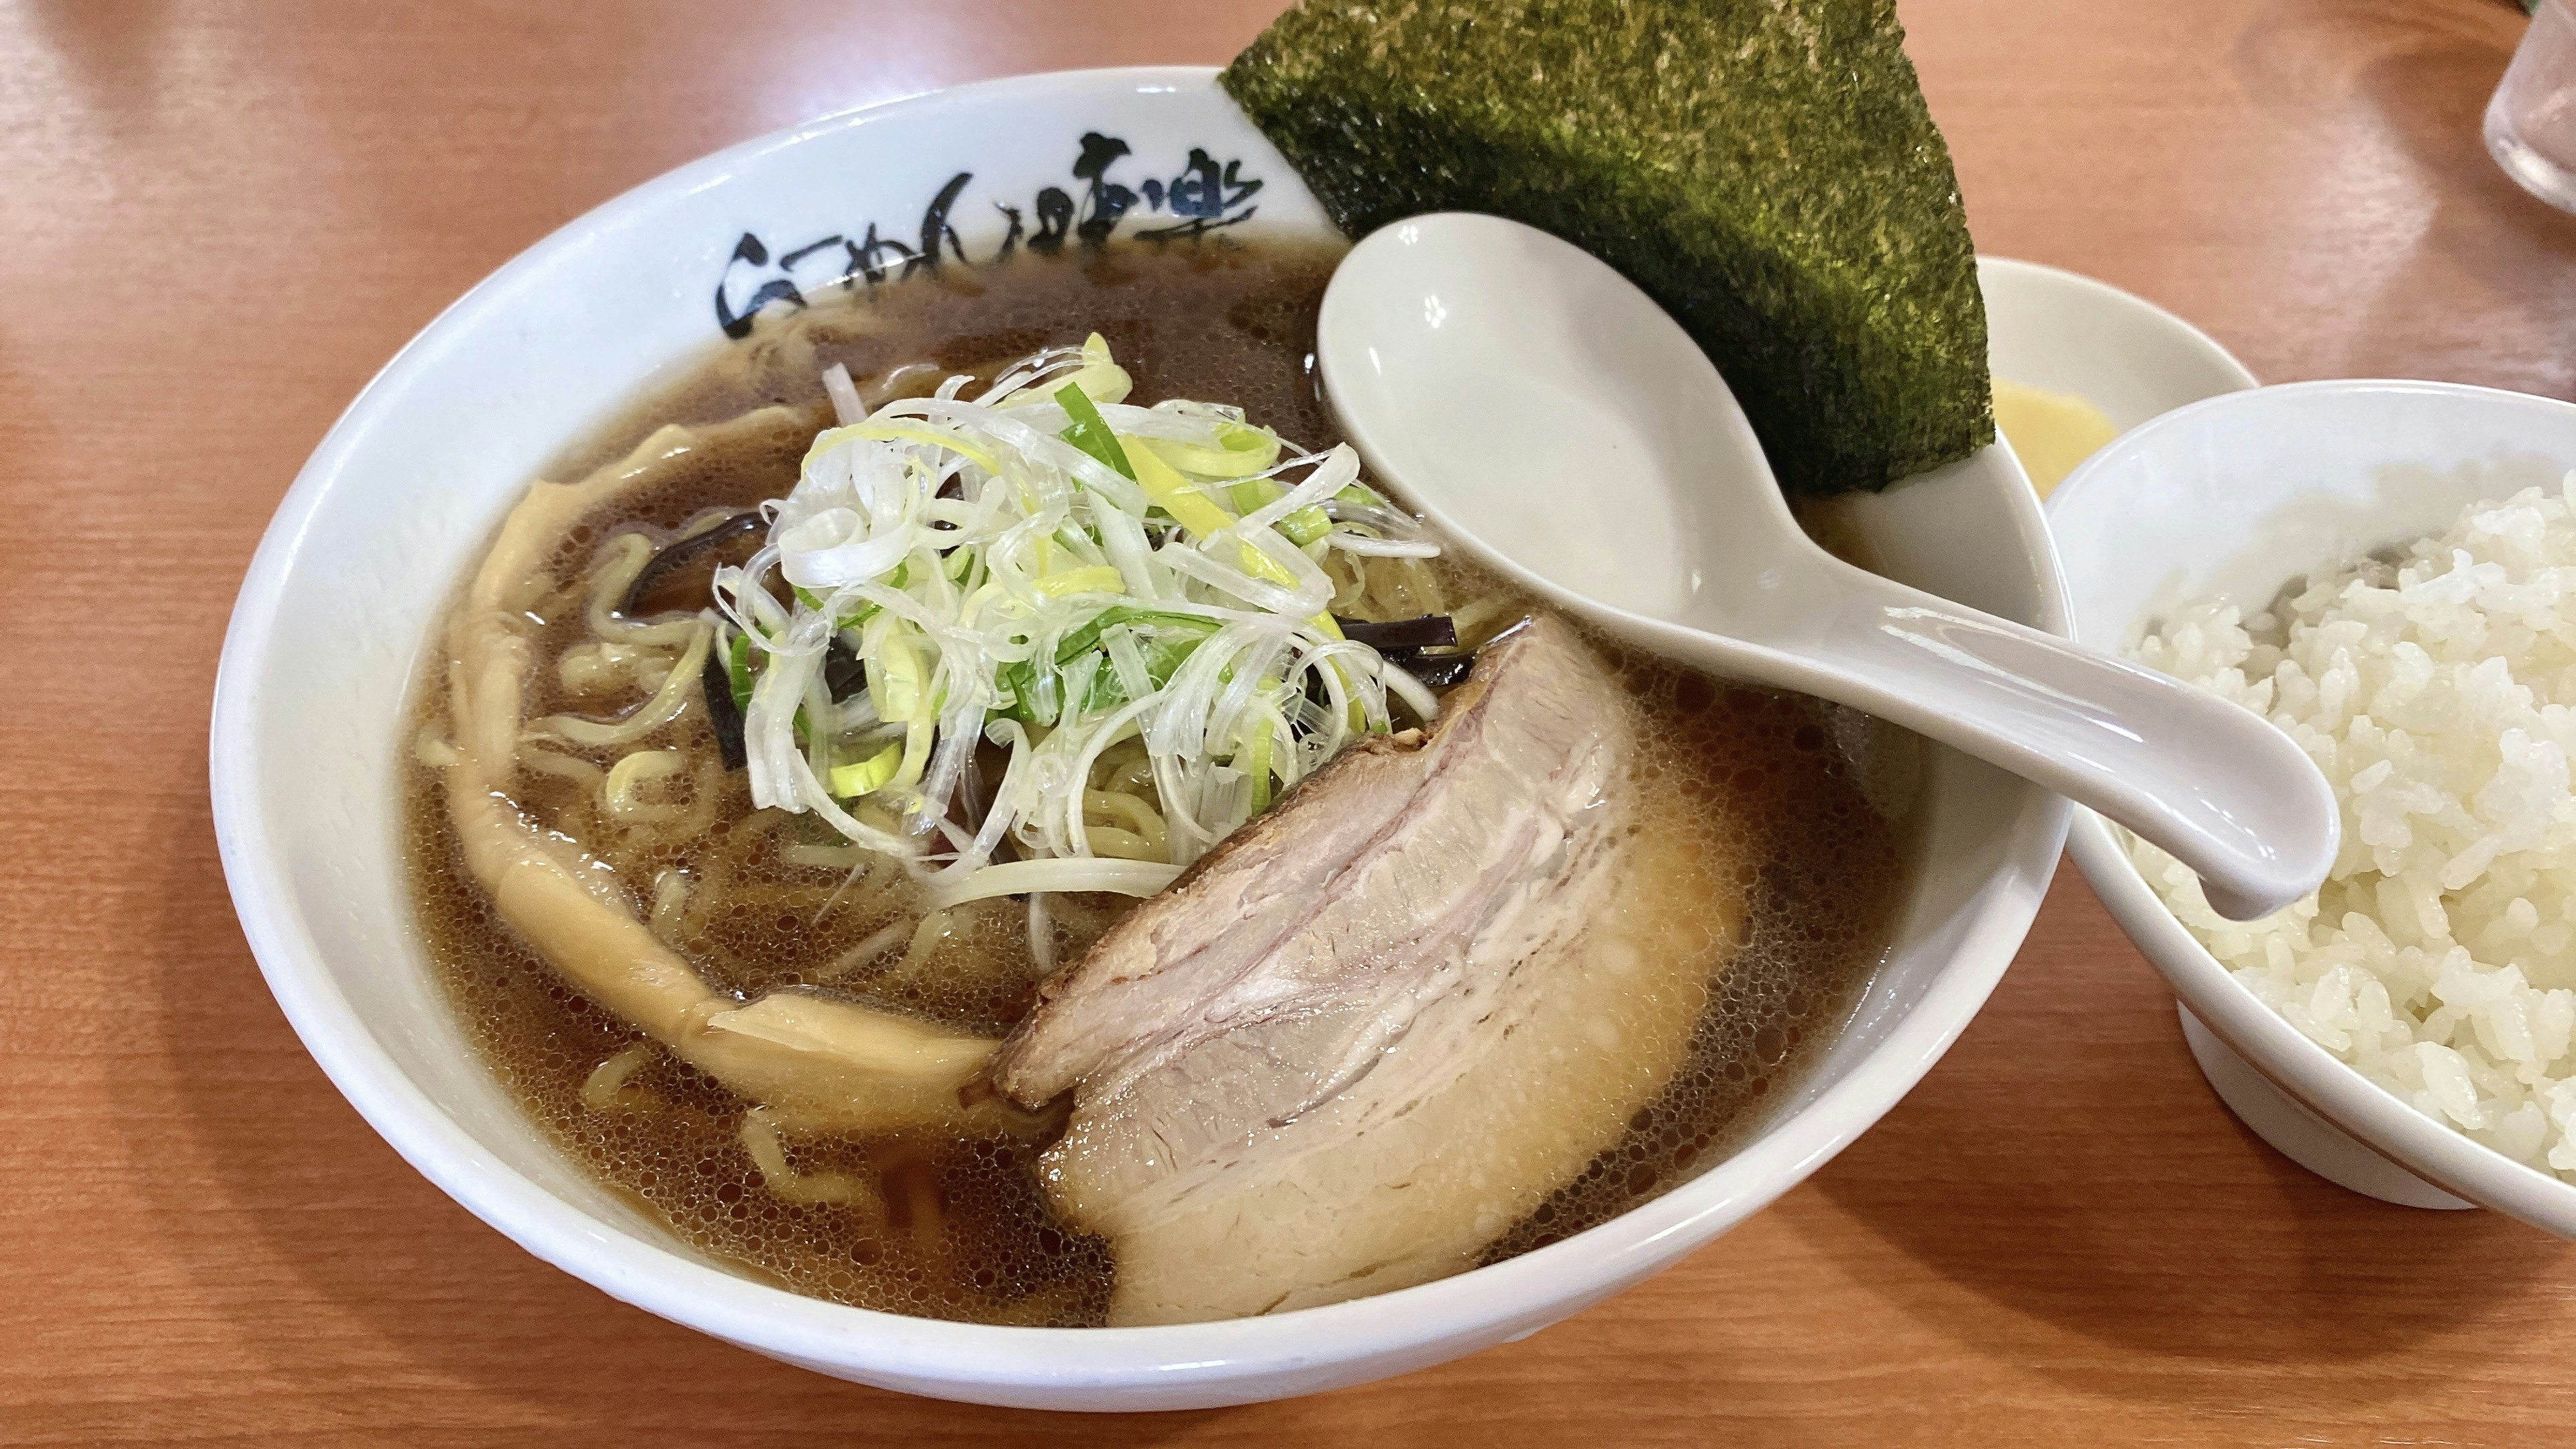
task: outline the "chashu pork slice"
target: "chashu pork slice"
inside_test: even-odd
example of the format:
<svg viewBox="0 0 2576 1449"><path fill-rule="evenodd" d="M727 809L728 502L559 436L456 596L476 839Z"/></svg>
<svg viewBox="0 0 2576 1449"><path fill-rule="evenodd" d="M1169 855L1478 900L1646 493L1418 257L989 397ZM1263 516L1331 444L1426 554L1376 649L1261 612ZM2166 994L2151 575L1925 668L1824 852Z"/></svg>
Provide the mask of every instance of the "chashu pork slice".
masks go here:
<svg viewBox="0 0 2576 1449"><path fill-rule="evenodd" d="M1060 1214L1111 1241L1117 1265L1113 1323L1199 1321L1321 1304L1452 1274L1587 1166L1676 1074L1741 910L1740 889L1689 837L1639 830L1631 714L1604 670L1566 624L1544 616L1489 648L1432 730L1370 741L1345 753L1127 918L1042 992L1041 1005L996 1057L996 1082L1024 1105L1075 1094L1067 1135L1048 1152L1040 1173Z"/></svg>

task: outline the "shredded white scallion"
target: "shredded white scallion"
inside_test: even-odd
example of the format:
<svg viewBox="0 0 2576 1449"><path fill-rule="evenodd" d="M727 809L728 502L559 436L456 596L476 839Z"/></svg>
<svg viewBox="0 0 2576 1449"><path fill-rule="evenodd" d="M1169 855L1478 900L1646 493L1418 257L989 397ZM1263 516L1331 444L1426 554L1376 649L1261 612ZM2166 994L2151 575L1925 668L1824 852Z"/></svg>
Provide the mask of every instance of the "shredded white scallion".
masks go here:
<svg viewBox="0 0 2576 1449"><path fill-rule="evenodd" d="M1358 738L1393 728L1389 696L1418 719L1437 712L1431 691L1366 645L1345 638L1329 612L1337 585L1318 561L1335 549L1360 557L1426 558L1439 552L1414 521L1359 484L1359 460L1348 447L1304 453L1224 405L1181 400L1129 406L1131 380L1096 334L1083 347L1040 351L970 401L965 376L867 412L845 368L824 376L840 424L817 435L791 494L768 504L768 542L745 565L717 570L716 597L731 626L717 646L745 706L744 742L754 803L819 817L861 848L916 857L943 907L996 895L1062 891L1153 892L1255 812ZM1096 768L1125 772L1133 803L1107 807L1095 826L1112 850L1093 849ZM835 649L849 650L866 673L865 694L837 702L827 679ZM998 780L972 774L984 742L1009 751ZM994 864L1006 841L1018 859Z"/></svg>

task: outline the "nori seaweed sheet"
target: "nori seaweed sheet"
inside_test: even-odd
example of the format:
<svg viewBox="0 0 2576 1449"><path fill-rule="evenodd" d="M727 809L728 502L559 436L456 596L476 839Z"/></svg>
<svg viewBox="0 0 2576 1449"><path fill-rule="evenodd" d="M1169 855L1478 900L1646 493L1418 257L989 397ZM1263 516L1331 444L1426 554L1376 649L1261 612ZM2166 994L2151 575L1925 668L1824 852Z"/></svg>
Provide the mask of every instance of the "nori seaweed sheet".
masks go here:
<svg viewBox="0 0 2576 1449"><path fill-rule="evenodd" d="M1952 161L1923 100L1889 0L1304 0L1229 65L1221 81L1352 237L1422 211L1467 210L1507 216L1558 234L1610 262L1655 297L1701 343L1741 401L1786 491L1815 494L1874 488L1962 458L1994 438L1982 302Z"/></svg>

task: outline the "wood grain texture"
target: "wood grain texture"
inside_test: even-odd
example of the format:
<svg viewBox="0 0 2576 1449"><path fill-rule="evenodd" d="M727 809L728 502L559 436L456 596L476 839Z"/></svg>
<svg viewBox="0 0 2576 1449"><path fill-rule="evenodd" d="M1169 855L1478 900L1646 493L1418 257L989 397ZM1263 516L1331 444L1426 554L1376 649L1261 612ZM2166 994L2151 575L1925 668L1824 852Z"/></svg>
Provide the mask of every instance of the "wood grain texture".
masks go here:
<svg viewBox="0 0 2576 1449"><path fill-rule="evenodd" d="M523 1255L412 1174L335 1095L270 1004L228 909L207 816L203 744L213 668L231 592L273 504L340 407L402 342L471 282L581 209L710 148L826 110L985 75L1109 62L1222 60L1255 32L1277 0L990 3L177 3L173 0L16 0L0 12L0 649L0 1443L717 1444L806 1436L912 1444L1142 1442L1945 1444L2567 1444L2576 1430L2576 1250L2489 1214L2421 1214L2361 1200L2306 1176L2236 1127L2191 1070L2162 986L2067 871L2005 985L1945 1061L1881 1126L1776 1207L1653 1282L1526 1342L1380 1386L1246 1410L1102 1421L968 1409L863 1390L769 1363L630 1310ZM1903 0L1926 90L1951 139L1982 247L2102 275L2200 320L2268 378L2386 373L2576 392L2576 225L2516 192L2480 151L2476 119L2522 21L2489 0Z"/></svg>

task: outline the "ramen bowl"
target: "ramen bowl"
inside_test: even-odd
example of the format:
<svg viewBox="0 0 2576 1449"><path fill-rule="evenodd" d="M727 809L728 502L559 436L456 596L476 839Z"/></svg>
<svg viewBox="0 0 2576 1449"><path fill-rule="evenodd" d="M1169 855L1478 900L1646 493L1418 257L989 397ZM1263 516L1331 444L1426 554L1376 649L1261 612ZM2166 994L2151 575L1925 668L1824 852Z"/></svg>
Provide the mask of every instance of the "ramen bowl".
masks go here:
<svg viewBox="0 0 2576 1449"><path fill-rule="evenodd" d="M1173 245L1326 233L1322 210L1201 68L1046 75L963 88L833 117L731 149L648 183L549 236L467 294L395 357L328 434L281 504L243 584L225 646L211 733L214 810L239 917L283 1012L350 1103L425 1177L527 1250L628 1303L769 1356L868 1384L965 1400L1058 1409L1179 1408L1283 1397L1395 1374L1528 1334L1671 1264L1800 1182L1891 1107L1931 1066L1979 1007L2016 951L2053 871L2068 812L2053 796L1965 758L1934 750L1913 821L1917 867L1890 951L1848 1023L1736 1154L1611 1222L1513 1259L1396 1293L1272 1316L1162 1328L1024 1329L909 1318L793 1295L700 1255L552 1146L470 1047L417 942L396 838L405 695L444 600L531 476L619 405L748 331L753 313L937 265L982 266L1007 247L1065 247L1152 234ZM1841 510L1884 570L1972 605L2053 630L2065 627L2062 588L2036 505L2017 467L2000 447Z"/></svg>
<svg viewBox="0 0 2576 1449"><path fill-rule="evenodd" d="M2072 581L2077 639L2108 649L2130 649L2154 619L2184 601L2218 593L2256 612L2293 579L2447 528L2464 506L2537 486L2554 489L2576 460L2576 405L2488 389L2420 382L2329 381L2239 391L2181 409L2122 436L2078 469L2051 497L2047 512ZM2123 831L2087 811L2078 811L2069 850L2108 909L2177 992L2186 1041L2212 1086L2246 1125L2294 1161L2347 1188L2391 1202L2428 1209L2486 1205L2563 1236L2576 1236L2576 1186L2507 1157L2433 1119L2336 1058L2243 987L2169 910L2132 861Z"/></svg>

